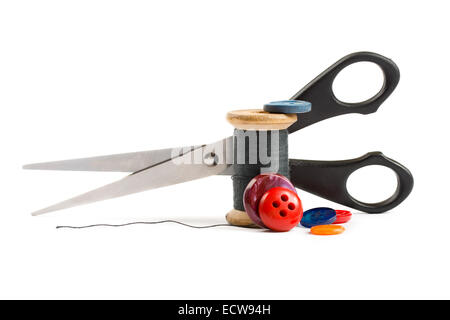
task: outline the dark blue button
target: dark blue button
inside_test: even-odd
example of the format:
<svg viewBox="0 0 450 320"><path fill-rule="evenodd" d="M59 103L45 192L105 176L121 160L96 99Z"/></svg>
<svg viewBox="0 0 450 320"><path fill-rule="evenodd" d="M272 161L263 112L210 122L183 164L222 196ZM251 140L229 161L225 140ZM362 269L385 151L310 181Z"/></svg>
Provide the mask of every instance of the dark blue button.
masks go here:
<svg viewBox="0 0 450 320"><path fill-rule="evenodd" d="M267 112L278 113L290 114L299 113L305 113L310 111L311 109L311 103L309 102L297 100L287 100L283 101L279 101L271 102L267 104L265 104L263 109Z"/></svg>
<svg viewBox="0 0 450 320"><path fill-rule="evenodd" d="M310 209L304 212L300 224L305 227L308 228L319 225L325 225L332 224L336 219L336 211L333 209L325 207L316 208Z"/></svg>

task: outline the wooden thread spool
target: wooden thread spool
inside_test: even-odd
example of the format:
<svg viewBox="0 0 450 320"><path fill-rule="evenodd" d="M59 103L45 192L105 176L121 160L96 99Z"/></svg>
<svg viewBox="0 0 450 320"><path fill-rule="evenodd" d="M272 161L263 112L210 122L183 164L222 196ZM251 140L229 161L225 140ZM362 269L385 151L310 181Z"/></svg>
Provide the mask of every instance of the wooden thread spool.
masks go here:
<svg viewBox="0 0 450 320"><path fill-rule="evenodd" d="M227 119L236 129L261 131L266 130L284 130L297 121L297 114L291 114L271 113L258 109L251 109L247 110L242 110L232 111L227 113ZM233 209L227 213L226 218L227 222L232 225L246 227L256 227L256 226L244 210Z"/></svg>

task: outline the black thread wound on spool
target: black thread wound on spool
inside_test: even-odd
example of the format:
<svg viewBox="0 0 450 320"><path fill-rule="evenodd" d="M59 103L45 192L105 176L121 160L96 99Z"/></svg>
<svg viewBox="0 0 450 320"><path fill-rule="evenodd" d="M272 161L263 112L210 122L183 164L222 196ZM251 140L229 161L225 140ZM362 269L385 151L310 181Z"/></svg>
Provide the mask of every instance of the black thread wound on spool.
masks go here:
<svg viewBox="0 0 450 320"><path fill-rule="evenodd" d="M269 172L278 173L289 178L288 149L288 130L274 130L262 131L234 129L233 141L234 165L235 173L232 177L233 183L233 207L237 210L245 211L243 204L243 194L246 187L251 180L256 176L264 172ZM261 159L265 155L271 160L268 164L266 159ZM279 140L272 143L272 139L278 139ZM276 146L276 150L272 150L272 146ZM245 145L245 148L238 148L243 145ZM276 170L272 171L275 165ZM256 159L256 163L252 162ZM241 160L245 160L244 164Z"/></svg>

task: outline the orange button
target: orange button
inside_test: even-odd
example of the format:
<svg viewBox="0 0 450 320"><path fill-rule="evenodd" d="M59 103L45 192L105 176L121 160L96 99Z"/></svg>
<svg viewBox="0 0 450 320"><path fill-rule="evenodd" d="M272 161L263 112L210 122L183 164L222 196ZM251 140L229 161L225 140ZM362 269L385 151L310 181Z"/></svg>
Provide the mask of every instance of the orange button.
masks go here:
<svg viewBox="0 0 450 320"><path fill-rule="evenodd" d="M317 235L336 235L341 233L345 231L345 229L343 226L337 225L319 225L317 226L313 226L310 230L311 233Z"/></svg>

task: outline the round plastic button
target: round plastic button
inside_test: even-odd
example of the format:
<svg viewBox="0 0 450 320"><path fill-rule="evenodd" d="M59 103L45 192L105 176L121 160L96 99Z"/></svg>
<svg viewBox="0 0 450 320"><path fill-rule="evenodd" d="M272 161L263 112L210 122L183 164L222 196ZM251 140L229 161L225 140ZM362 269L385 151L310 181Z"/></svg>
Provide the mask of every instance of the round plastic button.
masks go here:
<svg viewBox="0 0 450 320"><path fill-rule="evenodd" d="M352 215L352 214L350 211L346 210L335 210L336 212L336 221L332 223L335 224L342 224L347 222L351 219Z"/></svg>
<svg viewBox="0 0 450 320"><path fill-rule="evenodd" d="M313 226L310 230L311 233L317 235L336 235L341 233L345 231L345 229L343 226L335 225L319 225L317 226Z"/></svg>
<svg viewBox="0 0 450 320"><path fill-rule="evenodd" d="M261 197L259 205L259 214L262 221L267 228L276 231L288 231L295 227L301 221L303 210L300 198L298 196L295 192L286 188L277 187L269 190Z"/></svg>
<svg viewBox="0 0 450 320"><path fill-rule="evenodd" d="M264 111L274 113L292 114L299 113L305 113L310 111L311 109L311 103L309 102L297 100L285 100L283 101L279 101L271 102L267 104L264 105Z"/></svg>
<svg viewBox="0 0 450 320"><path fill-rule="evenodd" d="M336 211L330 208L324 207L318 207L320 208L315 208L305 211L301 220L300 224L305 227L308 228L319 225L328 225L333 223L336 219Z"/></svg>
<svg viewBox="0 0 450 320"><path fill-rule="evenodd" d="M289 179L282 175L273 173L265 173L257 176L252 179L247 186L244 192L243 198L243 202L245 210L248 215L253 222L261 227L265 227L265 226L260 217L258 210L259 203L262 196L269 190L276 187L281 187L289 189L296 192L295 188L289 180Z"/></svg>

